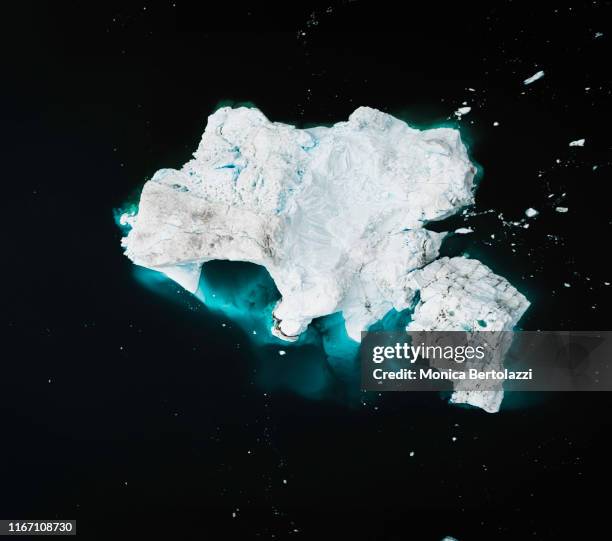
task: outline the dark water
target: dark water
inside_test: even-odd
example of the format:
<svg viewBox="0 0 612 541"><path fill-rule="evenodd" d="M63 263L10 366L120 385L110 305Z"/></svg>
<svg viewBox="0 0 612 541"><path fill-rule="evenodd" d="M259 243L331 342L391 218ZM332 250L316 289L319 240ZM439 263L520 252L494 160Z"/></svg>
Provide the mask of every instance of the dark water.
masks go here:
<svg viewBox="0 0 612 541"><path fill-rule="evenodd" d="M477 257L528 296L533 305L520 323L524 329L609 329L610 273L605 254L611 219L607 194L610 166L609 4L599 2L559 8L510 2L487 6L398 10L395 4L350 2L323 8L281 8L278 23L267 8L159 6L21 6L5 14L3 106L5 273L0 419L4 432L0 449L0 518L77 518L82 539L123 538L160 533L171 539L277 538L437 539L563 539L572 531L606 532L607 501L597 489L609 487L609 395L601 393L511 397L499 415L449 406L439 395L396 393L367 401L338 380L338 368L318 357L324 338L334 344L335 319L320 327L300 354L286 346L285 357L263 331L274 292L258 268L209 264L206 287L252 305L250 316L232 319L167 283L151 284L151 275L138 275L122 253L112 211L128 200L159 167L179 167L196 147L208 116L222 99L253 102L271 118L303 126L344 120L357 105L371 105L422 126L451 122L460 127L483 174L473 216L456 216L431 228L473 227L476 233L447 240L444 251ZM541 211L527 229L502 223L523 220L528 206ZM466 101L473 110L458 123L452 113ZM521 82L541 68L547 75L527 88ZM586 137L585 148L569 148L569 141Z"/></svg>

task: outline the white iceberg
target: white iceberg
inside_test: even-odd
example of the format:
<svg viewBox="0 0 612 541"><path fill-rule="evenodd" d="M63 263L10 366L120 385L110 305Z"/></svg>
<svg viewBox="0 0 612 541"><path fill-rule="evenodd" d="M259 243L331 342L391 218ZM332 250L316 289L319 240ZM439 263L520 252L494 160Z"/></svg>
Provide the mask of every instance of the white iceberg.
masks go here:
<svg viewBox="0 0 612 541"><path fill-rule="evenodd" d="M523 81L524 85L529 85L538 80L544 77L545 74L544 71L540 70L530 77L526 79Z"/></svg>
<svg viewBox="0 0 612 541"><path fill-rule="evenodd" d="M431 330L477 327L477 320L485 321L491 330L512 329L529 304L508 282L477 261L464 258L436 259L445 233L432 232L424 227L431 221L448 217L473 202L475 169L456 129L444 128L417 130L390 115L362 106L347 119L332 126L303 129L269 121L257 108L224 108L211 115L195 156L179 170L161 169L143 187L137 215L130 217L131 230L122 242L127 256L136 264L163 272L186 289L196 292L202 264L211 260L247 261L266 267L282 296L274 311L273 334L285 340L296 340L314 318L342 311L348 335L359 342L361 333L392 309L403 310L411 306L418 291L422 294L412 324ZM480 406L483 400L464 396L457 399ZM456 307L452 319L440 317L441 312L448 314L451 306Z"/></svg>
<svg viewBox="0 0 612 541"><path fill-rule="evenodd" d="M465 106L457 109L454 114L459 118L467 114L471 111L471 107L467 106Z"/></svg>

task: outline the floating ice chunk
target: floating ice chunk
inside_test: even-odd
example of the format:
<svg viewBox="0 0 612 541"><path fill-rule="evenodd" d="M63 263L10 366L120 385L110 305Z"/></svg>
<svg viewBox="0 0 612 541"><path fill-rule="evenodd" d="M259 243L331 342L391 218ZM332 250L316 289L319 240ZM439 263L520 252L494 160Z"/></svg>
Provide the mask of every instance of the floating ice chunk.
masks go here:
<svg viewBox="0 0 612 541"><path fill-rule="evenodd" d="M539 213L536 209L532 208L529 208L525 210L525 215L529 218L535 217L535 216L539 214Z"/></svg>
<svg viewBox="0 0 612 541"><path fill-rule="evenodd" d="M504 279L496 275L487 267L478 261L461 257L450 258L444 257L433 262L422 269L412 272L409 276L408 286L420 292L420 298L415 308L412 320L406 329L410 331L478 331L484 329L491 331L512 330L530 304L528 300ZM455 403L465 403L482 408L488 412L498 412L503 396L501 382L498 390L477 391L464 388L467 380L455 382L451 401ZM500 344L495 350L499 355L500 368L508 344ZM489 357L486 362L492 363Z"/></svg>
<svg viewBox="0 0 612 541"><path fill-rule="evenodd" d="M338 312L343 315L348 336L359 342L362 332L393 309L400 311L412 306L418 290L422 292L412 324L430 330L473 327L481 319L493 330L513 328L529 302L502 278L477 261L461 258L436 260L445 234L426 229L426 223L453 215L473 203L475 169L457 130L446 128L417 130L388 114L366 107L357 108L346 121L327 127L299 129L286 124L270 122L257 108L223 108L211 115L194 158L178 170L161 169L143 186L137 215L132 218L132 228L122 242L127 256L136 264L166 273L190 292L197 289L202 264L211 260L247 261L266 267L282 297L273 310L273 335L288 341L296 340L313 319ZM501 392L477 393L456 389L452 399L495 411L501 400Z"/></svg>
<svg viewBox="0 0 612 541"><path fill-rule="evenodd" d="M561 213L567 213L569 209L566 207L557 206L555 209L556 212Z"/></svg>
<svg viewBox="0 0 612 541"><path fill-rule="evenodd" d="M571 284L566 282L562 285L564 285L564 287L569 288L571 287Z"/></svg>
<svg viewBox="0 0 612 541"><path fill-rule="evenodd" d="M130 226L130 228L133 224L134 218L134 214L131 212L123 212L119 218L119 224L122 226Z"/></svg>
<svg viewBox="0 0 612 541"><path fill-rule="evenodd" d="M457 109L454 114L459 118L463 117L462 116L467 114L471 111L471 107L467 106L464 106Z"/></svg>
<svg viewBox="0 0 612 541"><path fill-rule="evenodd" d="M487 267L476 260L463 257L443 257L424 267L409 274L407 286L420 291L420 298L415 308L412 320L407 330L478 330L484 327L488 330L511 330L516 324L529 305L526 298L504 279L495 274Z"/></svg>
<svg viewBox="0 0 612 541"><path fill-rule="evenodd" d="M473 232L473 229L468 227L469 228L459 228L455 230L455 233L460 234L468 234Z"/></svg>
<svg viewBox="0 0 612 541"><path fill-rule="evenodd" d="M585 143L586 140L583 138L584 139L580 139L572 141L569 144L570 147L583 147Z"/></svg>
<svg viewBox="0 0 612 541"><path fill-rule="evenodd" d="M542 70L535 73L535 74L528 78L523 81L524 85L529 85L538 80L544 77L545 74Z"/></svg>
<svg viewBox="0 0 612 541"><path fill-rule="evenodd" d="M501 124L497 121L494 121L493 124L494 127L496 127L500 125Z"/></svg>

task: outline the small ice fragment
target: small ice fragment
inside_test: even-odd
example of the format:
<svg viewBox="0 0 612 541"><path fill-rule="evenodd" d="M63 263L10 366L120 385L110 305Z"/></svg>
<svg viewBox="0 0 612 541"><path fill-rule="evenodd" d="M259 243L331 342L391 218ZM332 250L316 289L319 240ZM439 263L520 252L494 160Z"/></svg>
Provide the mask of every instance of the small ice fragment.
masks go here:
<svg viewBox="0 0 612 541"><path fill-rule="evenodd" d="M579 147L583 147L585 143L585 139L583 138L584 139L580 139L572 141L569 144L570 147L579 146Z"/></svg>
<svg viewBox="0 0 612 541"><path fill-rule="evenodd" d="M555 211L559 213L564 213L568 212L568 207L563 207L559 206L555 208Z"/></svg>
<svg viewBox="0 0 612 541"><path fill-rule="evenodd" d="M412 457L416 454L415 453L414 451L410 451L409 456Z"/></svg>
<svg viewBox="0 0 612 541"><path fill-rule="evenodd" d="M122 226L133 226L134 220L135 222L135 217L133 212L125 212L120 216L119 220L119 224Z"/></svg>
<svg viewBox="0 0 612 541"><path fill-rule="evenodd" d="M281 357L282 356L286 355L286 351L284 350L279 350L278 353Z"/></svg>
<svg viewBox="0 0 612 541"><path fill-rule="evenodd" d="M544 77L544 71L541 70L536 73L530 77L524 80L524 85L528 85Z"/></svg>
<svg viewBox="0 0 612 541"><path fill-rule="evenodd" d="M604 282L604 285L609 286L610 286L610 282Z"/></svg>
<svg viewBox="0 0 612 541"><path fill-rule="evenodd" d="M594 34L594 38L596 39L602 37L604 34L601 32L597 32Z"/></svg>
<svg viewBox="0 0 612 541"><path fill-rule="evenodd" d="M473 229L468 227L466 228L459 228L455 230L455 233L460 234L468 234L473 232Z"/></svg>
<svg viewBox="0 0 612 541"><path fill-rule="evenodd" d="M471 107L467 106L465 106L457 109L454 114L458 117L460 118L464 115L468 114L471 110Z"/></svg>
<svg viewBox="0 0 612 541"><path fill-rule="evenodd" d="M571 286L572 285L566 282L563 284L565 286L563 287L570 288Z"/></svg>
<svg viewBox="0 0 612 541"><path fill-rule="evenodd" d="M539 213L536 209L529 207L531 208L526 209L525 211L525 215L529 218L535 217L535 216L539 214Z"/></svg>
<svg viewBox="0 0 612 541"><path fill-rule="evenodd" d="M495 127L499 126L499 122L498 121L494 121L493 124L494 128Z"/></svg>

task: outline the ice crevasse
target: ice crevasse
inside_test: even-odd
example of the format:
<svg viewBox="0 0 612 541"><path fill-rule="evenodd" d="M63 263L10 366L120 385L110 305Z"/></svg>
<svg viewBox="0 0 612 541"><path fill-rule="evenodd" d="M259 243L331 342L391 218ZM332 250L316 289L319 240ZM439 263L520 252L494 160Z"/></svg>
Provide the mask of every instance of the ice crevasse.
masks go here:
<svg viewBox="0 0 612 541"><path fill-rule="evenodd" d="M265 266L282 297L273 311L273 334L284 340L296 340L314 318L342 311L349 337L359 342L361 333L393 308L399 311L416 304L409 330L476 330L485 325L488 330L512 330L530 303L506 280L478 261L463 257L439 258L439 250L445 234L427 230L426 223L445 218L474 202L474 179L476 172L457 129L443 128L419 130L392 116L368 107L357 108L346 121L331 126L302 129L268 120L259 109L223 107L211 115L194 157L179 170L162 168L143 187L136 215L124 218L132 228L122 241L126 254L135 264L160 271L191 292L197 290L202 264L211 260L245 261ZM470 403L495 412L503 395L501 391L456 391L455 401Z"/></svg>

